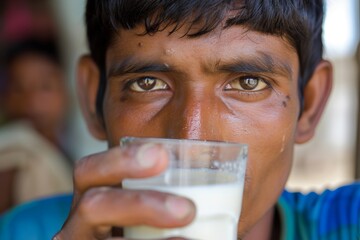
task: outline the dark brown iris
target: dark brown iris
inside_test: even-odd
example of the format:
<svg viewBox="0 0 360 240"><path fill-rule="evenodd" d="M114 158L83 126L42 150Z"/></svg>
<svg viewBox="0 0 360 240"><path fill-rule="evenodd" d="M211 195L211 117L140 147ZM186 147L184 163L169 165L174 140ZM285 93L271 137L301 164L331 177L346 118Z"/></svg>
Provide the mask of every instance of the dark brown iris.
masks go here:
<svg viewBox="0 0 360 240"><path fill-rule="evenodd" d="M248 78L239 80L240 82L240 86L245 90L252 90L256 88L259 82L259 80L255 78Z"/></svg>
<svg viewBox="0 0 360 240"><path fill-rule="evenodd" d="M151 78L145 78L137 80L137 83L140 88L147 91L152 89L154 88L156 84L156 80Z"/></svg>

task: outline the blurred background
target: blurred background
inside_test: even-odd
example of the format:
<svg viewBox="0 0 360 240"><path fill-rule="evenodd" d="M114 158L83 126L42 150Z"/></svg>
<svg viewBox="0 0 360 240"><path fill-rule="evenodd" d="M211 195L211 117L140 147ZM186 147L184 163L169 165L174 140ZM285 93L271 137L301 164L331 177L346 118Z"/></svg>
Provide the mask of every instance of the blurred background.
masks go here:
<svg viewBox="0 0 360 240"><path fill-rule="evenodd" d="M84 24L85 0L1 0L0 5L0 47L1 53L0 82L0 178L10 182L18 182L18 166L1 163L8 162L10 158L16 159L21 169L28 169L30 165L24 165L24 158L44 151L39 150L39 145L45 142L49 143L46 148L56 161L46 169L63 169L62 176L69 176L74 161L86 155L107 149L106 144L98 141L90 136L80 112L76 97L75 80L75 70L79 56L88 52ZM334 89L315 137L311 142L296 147L295 160L288 184L288 189L304 191L320 191L324 188L332 188L352 181L356 178L360 178L359 107L360 97L359 56L358 47L359 41L360 11L359 0L327 0L327 10L324 27L325 56L334 63ZM46 84L40 80L31 79L25 81L38 81L38 89L30 89L24 82L30 71L27 62L33 64L40 62L36 66L44 70L44 76L39 76L39 79L53 79L53 85ZM25 200L52 193L39 191L38 196L23 192L24 186L18 186L17 199L9 199L7 203L0 203L0 213L2 204L18 203ZM58 192L71 191L71 176L70 183L52 180L56 184ZM23 156L14 156L14 151L9 150L10 139L24 150ZM19 123L18 118L25 114L30 120L30 125L35 126L36 134L30 131L27 124ZM36 169L33 176L23 176L21 181L30 183L41 170ZM29 147L20 146L20 142L40 143ZM22 136L17 129L29 130L27 136ZM35 98L34 92L42 93L42 98ZM21 108L22 112L11 111L13 107ZM11 75L11 71L5 71L6 68L13 69L16 74ZM0 186L0 191L12 191ZM51 115L52 119L46 119L46 115ZM22 95L21 101L16 99ZM31 103L34 108L27 107ZM45 179L37 179L39 183ZM29 97L24 100L23 96Z"/></svg>

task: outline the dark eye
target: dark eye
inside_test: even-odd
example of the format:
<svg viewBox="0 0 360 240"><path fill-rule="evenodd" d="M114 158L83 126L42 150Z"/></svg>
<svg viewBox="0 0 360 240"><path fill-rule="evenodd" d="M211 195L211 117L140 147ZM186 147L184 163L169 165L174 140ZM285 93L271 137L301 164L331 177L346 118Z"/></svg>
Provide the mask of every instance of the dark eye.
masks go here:
<svg viewBox="0 0 360 240"><path fill-rule="evenodd" d="M149 77L144 77L129 82L128 86L130 90L137 92L144 92L153 91L157 90L168 89L168 85L163 81L155 78Z"/></svg>
<svg viewBox="0 0 360 240"><path fill-rule="evenodd" d="M228 84L225 87L226 90L232 90L251 91L259 91L264 89L268 87L267 83L263 80L261 78L253 77L241 77L234 80L233 80Z"/></svg>

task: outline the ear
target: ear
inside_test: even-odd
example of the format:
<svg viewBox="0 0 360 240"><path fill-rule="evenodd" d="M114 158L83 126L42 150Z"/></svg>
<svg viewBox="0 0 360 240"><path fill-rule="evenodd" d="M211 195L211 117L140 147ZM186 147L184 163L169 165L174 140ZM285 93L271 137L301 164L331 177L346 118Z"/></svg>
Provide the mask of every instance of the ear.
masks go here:
<svg viewBox="0 0 360 240"><path fill-rule="evenodd" d="M332 78L333 72L331 63L327 61L321 61L316 68L311 78L307 84L304 90L304 108L301 116L298 122L296 136L296 143L302 143L306 142L311 139L314 135L316 127L319 121L331 91L332 87Z"/></svg>
<svg viewBox="0 0 360 240"><path fill-rule="evenodd" d="M101 117L97 115L96 108L96 100L97 94L100 78L100 73L98 67L90 56L83 56L79 61L78 65L77 74L77 92L80 102L80 106L89 130L92 135L96 138L100 140L106 140L106 133Z"/></svg>

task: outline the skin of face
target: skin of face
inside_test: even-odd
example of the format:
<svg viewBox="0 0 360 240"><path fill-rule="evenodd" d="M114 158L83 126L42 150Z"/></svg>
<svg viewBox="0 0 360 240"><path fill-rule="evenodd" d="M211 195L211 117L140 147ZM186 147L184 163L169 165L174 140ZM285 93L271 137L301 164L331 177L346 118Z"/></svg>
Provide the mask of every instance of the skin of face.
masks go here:
<svg viewBox="0 0 360 240"><path fill-rule="evenodd" d="M242 210L238 231L240 237L253 229L265 219L272 219L272 210L286 183L291 167L295 142L302 143L311 138L331 88L331 65L327 62L320 63L305 92L305 107L299 119L300 107L298 92L299 61L296 51L285 38L250 31L240 26L234 26L224 30L218 30L197 38L181 37L185 34L180 31L170 35L165 31L150 35L143 35L143 29L139 27L132 30L121 30L109 46L106 56L107 85L103 105L103 119L96 115L95 101L100 73L94 63L82 64L87 66L80 67L80 79L86 79L80 86L79 94L90 131L99 139L107 139L110 147L118 147L120 138L126 136L199 139L235 142L248 144L249 154Z"/></svg>
<svg viewBox="0 0 360 240"><path fill-rule="evenodd" d="M32 53L26 53L16 58L10 65L8 69L8 74L9 82L5 99L5 112L10 119L28 119L34 126L38 130L42 133L47 134L50 132L58 131L64 122L67 106L67 98L65 82L63 74L59 66L40 54Z"/></svg>

